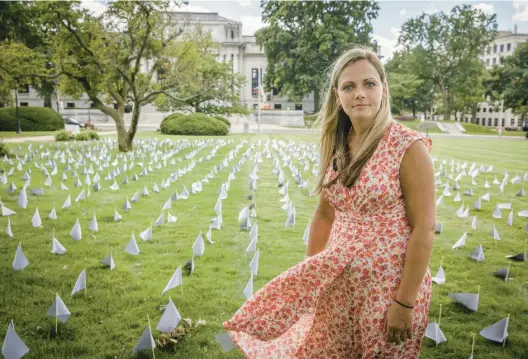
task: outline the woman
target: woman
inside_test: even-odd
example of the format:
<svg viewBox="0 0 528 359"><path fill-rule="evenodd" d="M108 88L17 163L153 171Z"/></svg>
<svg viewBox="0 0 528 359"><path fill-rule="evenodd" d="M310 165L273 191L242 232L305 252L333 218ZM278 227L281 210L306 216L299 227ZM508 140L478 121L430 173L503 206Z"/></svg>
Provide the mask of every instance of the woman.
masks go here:
<svg viewBox="0 0 528 359"><path fill-rule="evenodd" d="M312 221L306 259L274 279L247 301L224 326L234 342L248 358L275 359L297 358L308 359L327 359L418 358L427 322L431 293L431 278L428 267L434 237L435 205L433 166L428 152L431 147L431 140L393 121L390 114L389 93L383 66L372 51L362 48L353 48L342 55L334 64L327 93L318 121L322 123L321 166L315 191L322 194Z"/></svg>

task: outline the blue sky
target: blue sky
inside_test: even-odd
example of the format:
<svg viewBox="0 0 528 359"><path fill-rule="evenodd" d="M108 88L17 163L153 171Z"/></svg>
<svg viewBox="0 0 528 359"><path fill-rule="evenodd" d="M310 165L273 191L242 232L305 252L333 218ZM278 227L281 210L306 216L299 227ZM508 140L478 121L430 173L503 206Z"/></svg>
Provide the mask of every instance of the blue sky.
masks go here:
<svg viewBox="0 0 528 359"><path fill-rule="evenodd" d="M487 2L477 1L379 1L380 9L378 17L373 23L373 33L374 37L382 47L382 55L387 59L392 53L397 43L397 36L402 25L407 19L419 16L422 12L431 13L439 11L449 12L455 5L465 3L479 8L488 13L496 13L500 30L513 30L514 24L518 26L518 33L528 33L528 1L509 0L507 1L491 1ZM215 12L224 17L243 23L243 35L250 35L263 26L261 17L260 0L211 0L207 1L197 0L189 0L189 5L184 7L187 11L208 12ZM103 5L95 1L83 0L82 4L86 7L97 12L101 10Z"/></svg>

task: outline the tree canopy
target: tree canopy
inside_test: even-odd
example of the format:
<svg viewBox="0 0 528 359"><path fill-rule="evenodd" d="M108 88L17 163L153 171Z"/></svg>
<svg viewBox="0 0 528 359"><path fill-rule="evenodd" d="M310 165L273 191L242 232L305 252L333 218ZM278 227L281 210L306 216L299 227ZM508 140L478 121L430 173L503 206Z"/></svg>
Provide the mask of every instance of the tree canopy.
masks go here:
<svg viewBox="0 0 528 359"><path fill-rule="evenodd" d="M265 1L261 2L262 18L266 26L256 33L257 43L264 48L267 59L267 66L264 84L268 91L274 89L276 93L287 96L294 100L299 101L305 96L313 92L316 111L319 107L321 88L326 81L326 73L334 61L347 49L353 44L372 45L372 20L378 16L379 5L373 1Z"/></svg>

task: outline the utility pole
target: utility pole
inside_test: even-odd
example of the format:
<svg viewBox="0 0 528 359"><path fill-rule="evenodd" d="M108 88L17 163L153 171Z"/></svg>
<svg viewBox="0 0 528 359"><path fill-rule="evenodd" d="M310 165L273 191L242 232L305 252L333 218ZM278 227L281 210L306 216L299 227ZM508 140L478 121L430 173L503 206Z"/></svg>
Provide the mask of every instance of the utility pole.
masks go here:
<svg viewBox="0 0 528 359"><path fill-rule="evenodd" d="M501 95L500 112L499 125L498 136L501 137L502 133L502 129L503 111L503 105L504 101L503 100L503 96Z"/></svg>

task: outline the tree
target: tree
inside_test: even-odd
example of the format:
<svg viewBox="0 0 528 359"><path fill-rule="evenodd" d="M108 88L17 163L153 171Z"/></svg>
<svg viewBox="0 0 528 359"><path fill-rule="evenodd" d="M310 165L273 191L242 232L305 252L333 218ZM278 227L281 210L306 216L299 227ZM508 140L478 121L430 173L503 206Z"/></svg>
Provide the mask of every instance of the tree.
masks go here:
<svg viewBox="0 0 528 359"><path fill-rule="evenodd" d="M471 112L471 123L476 123L476 117L479 103L483 101L485 90L484 83L488 75L483 62L478 59L473 59L474 63L470 66L466 66L459 70L464 73L461 77L465 78L465 81L461 81L453 84L453 90L457 95L454 99L452 110L463 113Z"/></svg>
<svg viewBox="0 0 528 359"><path fill-rule="evenodd" d="M371 21L377 17L379 7L374 1L273 1L263 0L261 4L263 21L267 26L256 32L257 43L264 48L267 59L267 67L264 81L267 90L276 89L282 94L299 102L304 96L313 92L315 109L318 110L320 106L321 88L326 78L326 72L333 62L352 44L372 45L370 36L372 32L372 26Z"/></svg>
<svg viewBox="0 0 528 359"><path fill-rule="evenodd" d="M391 105L395 105L397 108L402 109L410 110L415 118L417 111L425 111L430 110L434 102L434 86L430 80L426 79L421 79L414 73L413 68L414 61L412 52L396 52L385 66L387 74L391 100Z"/></svg>
<svg viewBox="0 0 528 359"><path fill-rule="evenodd" d="M21 87L33 84L38 83L39 79L31 74L44 72L46 67L46 59L39 54L28 48L23 44L15 42L5 41L0 44L0 52L3 56L0 56L0 78L1 88L5 89L4 95L6 99L12 95L10 93L13 89L17 98L18 91ZM16 113L18 125L18 133L22 133L18 110L18 99L16 98Z"/></svg>
<svg viewBox="0 0 528 359"><path fill-rule="evenodd" d="M50 31L55 31L47 40L53 55L53 62L58 72L46 78L53 78L60 76L60 91L78 98L85 92L95 107L114 120L118 135L119 148L122 152L131 150L142 107L153 102L161 94L172 96L167 90L178 86L194 72L200 56L192 41L179 41L185 32L183 27L178 28L172 23L168 10L172 2L167 0L159 1L110 2L102 15L94 17L86 10L80 9L80 2L35 2L34 5L47 9L42 12L42 23ZM124 117L125 107L129 101L133 104L132 116L129 129L125 128ZM173 98L185 102L186 98Z"/></svg>
<svg viewBox="0 0 528 359"><path fill-rule="evenodd" d="M167 91L171 96L160 95L155 102L156 108L163 112L172 112L178 110L187 110L209 114L248 114L249 110L240 103L240 89L246 80L244 75L234 72L231 62L223 63L216 60L220 47L213 41L210 33L205 33L201 27L197 26L194 33L190 36L196 47L196 51L201 54L195 71L191 73L188 79ZM176 96L185 100L175 100Z"/></svg>
<svg viewBox="0 0 528 359"><path fill-rule="evenodd" d="M405 51L411 51L415 54L414 71L420 79L427 79L431 81L440 93L442 98L444 119L450 119L455 97L464 94L464 86L458 86L467 81L471 81L471 76L480 70L481 66L478 62L479 56L496 36L497 23L495 14L489 16L479 9L472 8L469 4L453 7L449 15L442 12L431 14L423 14L417 18L408 20L403 26L398 42L404 47Z"/></svg>
<svg viewBox="0 0 528 359"><path fill-rule="evenodd" d="M513 113L521 116L522 124L527 119L528 111L528 43L525 42L520 44L515 50L512 56L503 57L501 61L501 65L493 67L490 72L490 78L485 82L486 94L496 100L502 97L504 101L504 107L512 109Z"/></svg>
<svg viewBox="0 0 528 359"><path fill-rule="evenodd" d="M7 41L20 43L31 49L34 49L44 55L49 55L44 40L45 34L40 22L40 8L32 6L30 2L16 1L11 2L0 2L0 43ZM56 81L33 78L33 81L27 84L37 90L40 97L44 99L44 107L51 107L51 98L57 85ZM7 82L0 81L0 104L12 103L12 88L8 87ZM48 56L49 61L52 59Z"/></svg>

